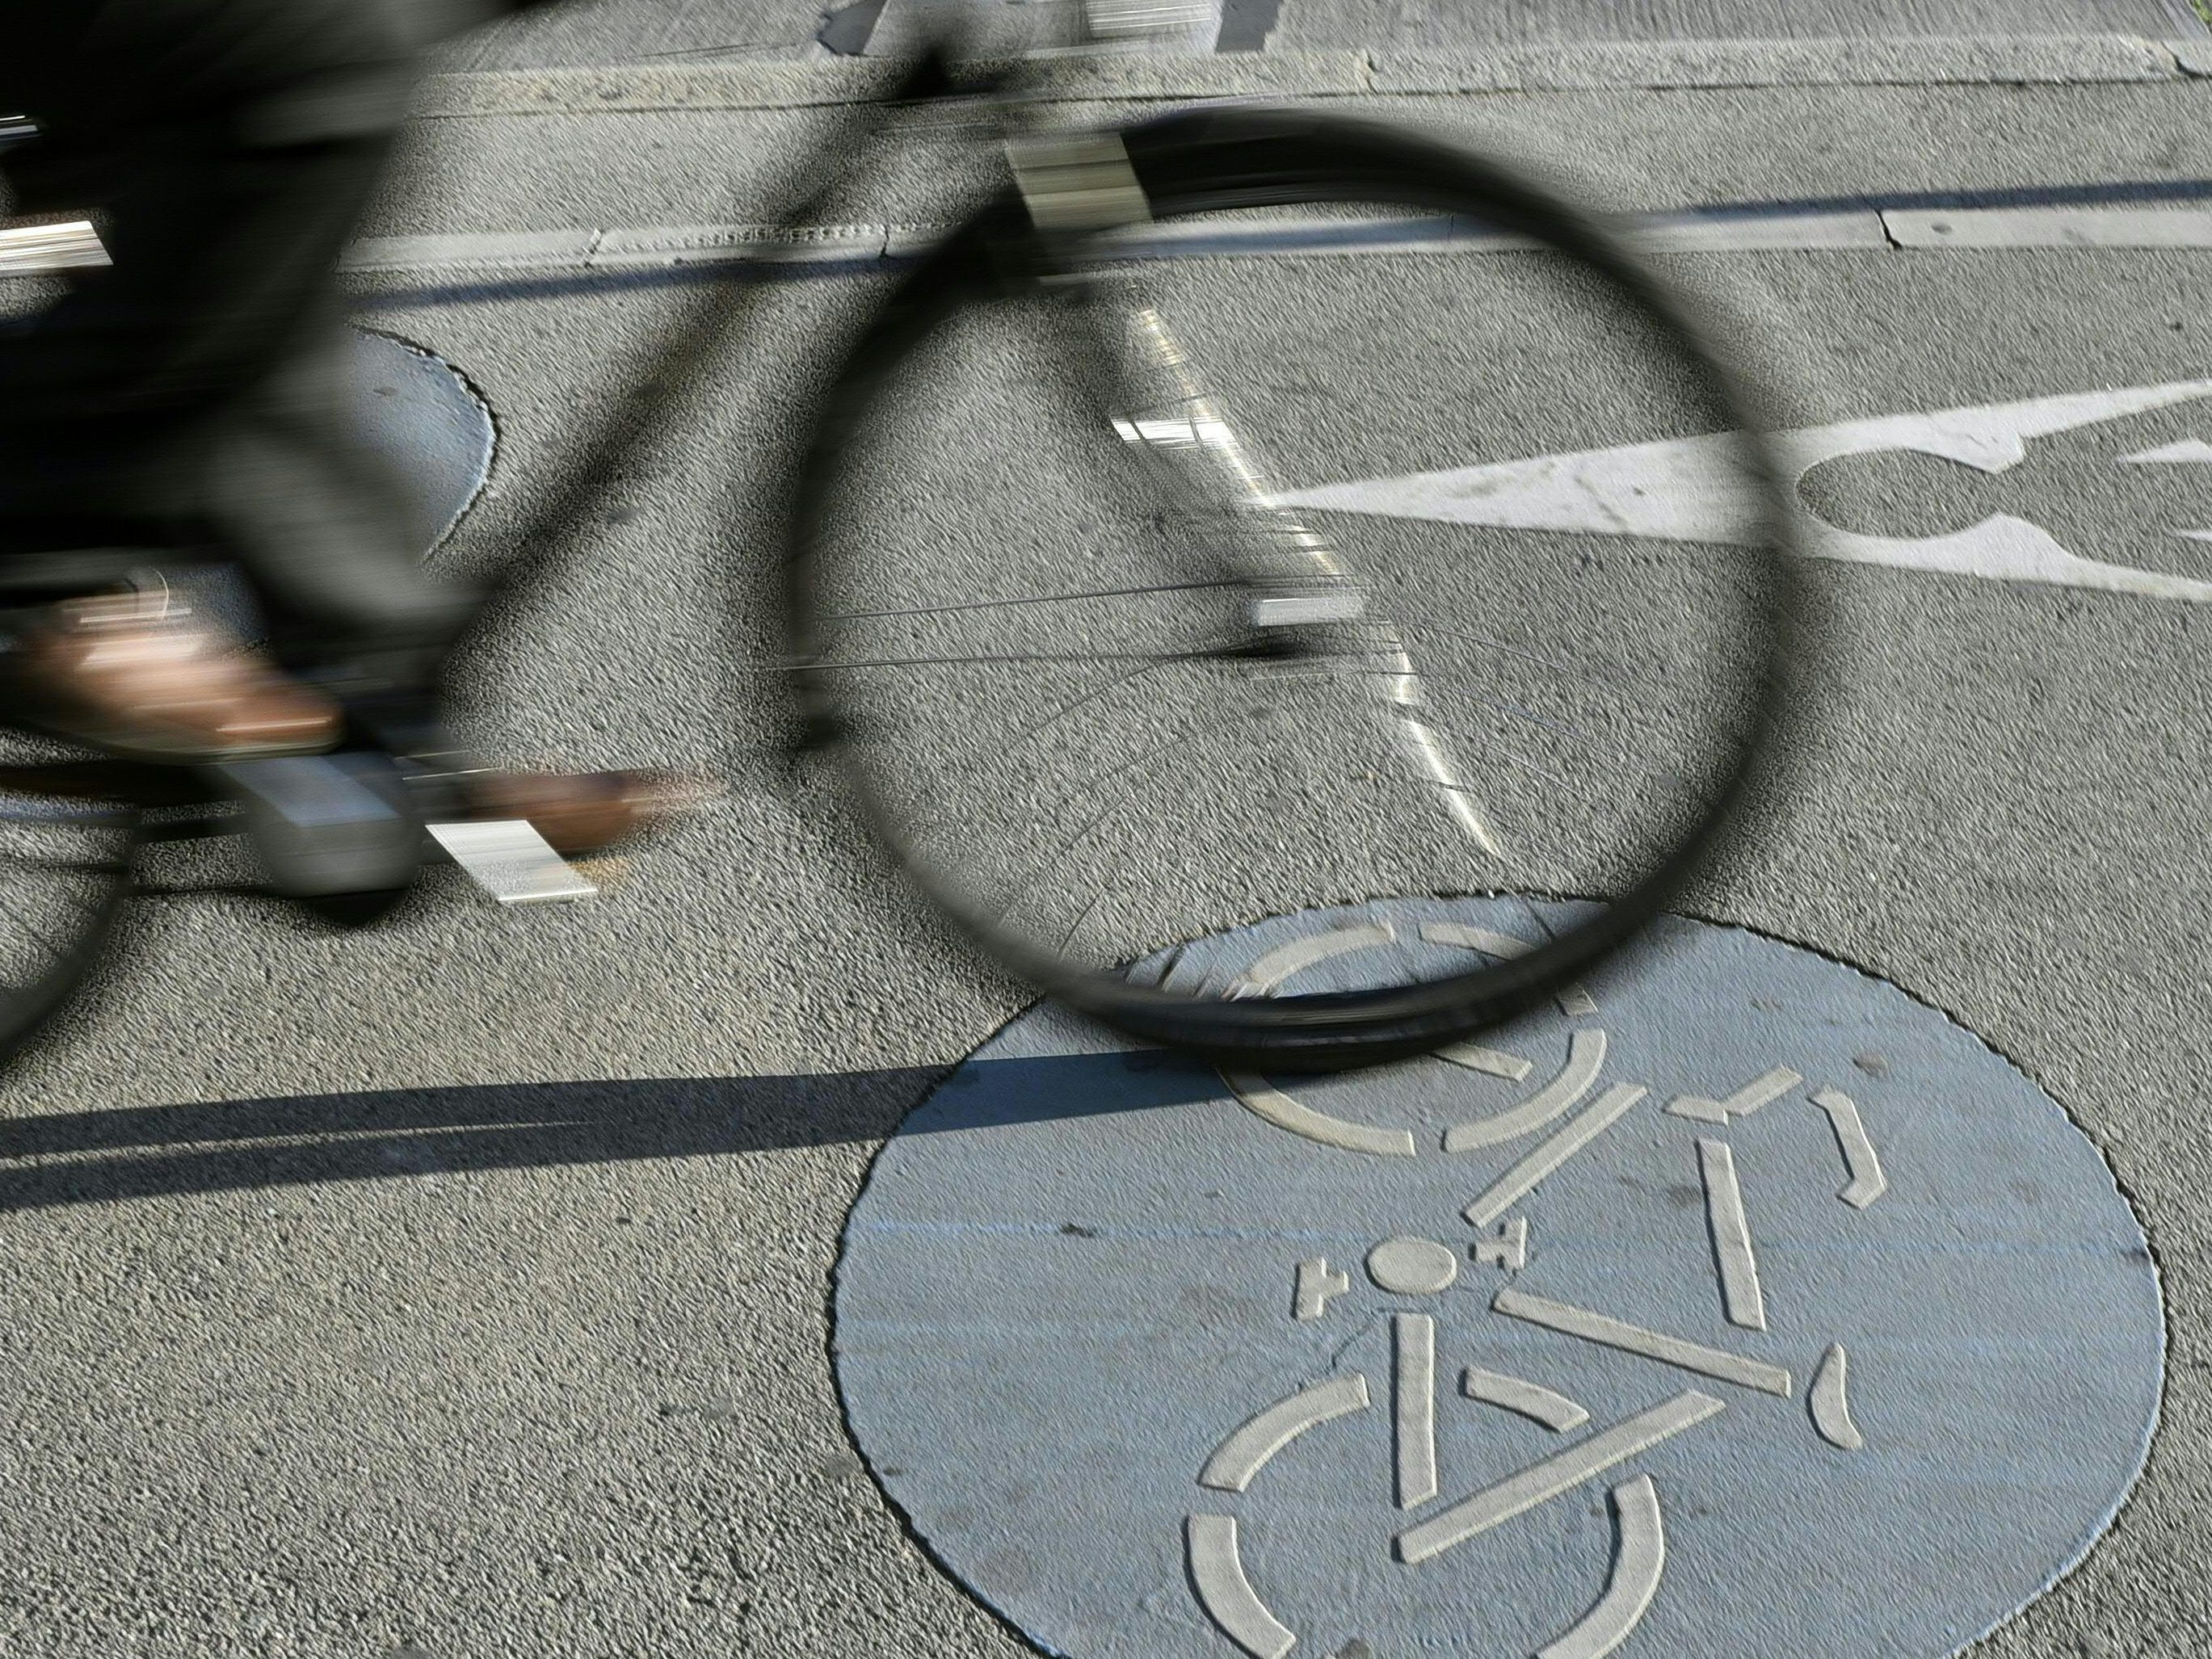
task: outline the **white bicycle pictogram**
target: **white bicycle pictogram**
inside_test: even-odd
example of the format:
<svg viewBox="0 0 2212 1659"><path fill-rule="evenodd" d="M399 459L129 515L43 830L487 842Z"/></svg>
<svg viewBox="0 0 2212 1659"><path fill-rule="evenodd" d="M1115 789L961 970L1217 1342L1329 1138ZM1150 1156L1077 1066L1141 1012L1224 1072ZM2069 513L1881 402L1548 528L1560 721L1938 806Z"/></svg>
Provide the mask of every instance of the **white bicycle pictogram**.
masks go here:
<svg viewBox="0 0 2212 1659"><path fill-rule="evenodd" d="M1510 1107L1454 1123L1438 1137L1437 1155L1455 1158L1547 1133L1468 1201L1462 1214L1473 1234L1463 1247L1401 1234L1376 1243L1360 1264L1365 1280L1386 1297L1390 1358L1388 1382L1342 1370L1291 1391L1230 1430L1195 1474L1204 1498L1184 1517L1184 1559L1191 1589L1213 1626L1254 1659L1283 1659L1299 1638L1256 1589L1245 1565L1239 1516L1218 1499L1246 1494L1275 1456L1320 1426L1387 1405L1394 1452L1389 1480L1402 1522L1389 1541L1393 1560L1416 1571L1522 1516L1630 1464L1657 1445L1723 1414L1729 1401L1691 1386L1594 1430L1590 1410L1553 1384L1468 1363L1456 1367L1456 1395L1536 1424L1571 1443L1454 1502L1442 1502L1437 1449L1440 1344L1437 1300L1468 1271L1497 1276L1488 1313L1750 1394L1791 1400L1797 1382L1790 1368L1517 1287L1530 1255L1530 1222L1515 1206L1629 1115L1650 1093L1639 1083L1601 1084L1609 1047L1595 1000L1578 987L1560 995L1560 1012L1575 1021L1561 1068ZM1627 1640L1658 1595L1667 1560L1666 1529L1659 1490L1650 1474L1636 1473L1609 1487L1614 1541L1605 1589L1581 1619L1537 1651L1536 1659L1600 1659ZM1779 1064L1722 1095L1675 1094L1665 1115L1717 1130L1794 1096L1827 1118L1846 1176L1836 1199L1857 1211L1875 1204L1888 1185L1856 1099ZM1694 1139L1719 1311L1729 1326L1765 1333L1767 1303L1733 1146L1723 1132ZM1224 1076L1243 1107L1269 1124L1340 1152L1387 1158L1424 1156L1415 1132L1333 1116L1257 1075ZM1249 993L1266 994L1320 963L1398 943L1387 924L1339 928L1266 952L1243 975ZM1840 1453L1865 1447L1849 1403L1849 1354L1833 1341L1816 1360L1807 1401L1814 1430ZM1321 1322L1354 1287L1353 1270L1318 1256L1298 1260L1291 1276L1290 1318ZM1419 926L1422 943L1512 956L1532 948L1525 939L1433 921ZM1437 1056L1451 1065L1519 1083L1534 1074L1533 1061L1492 1048L1458 1043Z"/></svg>

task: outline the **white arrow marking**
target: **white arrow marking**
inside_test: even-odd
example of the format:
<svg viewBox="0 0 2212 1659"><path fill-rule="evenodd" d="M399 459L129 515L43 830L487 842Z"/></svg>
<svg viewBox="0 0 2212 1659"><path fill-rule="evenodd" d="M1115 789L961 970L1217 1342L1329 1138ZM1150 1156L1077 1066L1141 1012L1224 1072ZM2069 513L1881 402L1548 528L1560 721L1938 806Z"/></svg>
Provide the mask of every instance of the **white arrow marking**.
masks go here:
<svg viewBox="0 0 2212 1659"><path fill-rule="evenodd" d="M1599 533L1753 546L1765 541L1765 507L1737 433L1725 433L1320 487L1275 497L1281 505L1462 524ZM1927 453L1996 473L2023 461L2029 440L2212 396L2211 380L1865 419L1774 434L1773 443L1794 483L1821 462L1848 455L1902 450ZM1917 539L1858 534L1820 520L1799 505L1798 527L1804 551L1816 557L2002 580L2032 581L2212 604L2212 582L2081 558L2031 521L1999 514L1953 535Z"/></svg>

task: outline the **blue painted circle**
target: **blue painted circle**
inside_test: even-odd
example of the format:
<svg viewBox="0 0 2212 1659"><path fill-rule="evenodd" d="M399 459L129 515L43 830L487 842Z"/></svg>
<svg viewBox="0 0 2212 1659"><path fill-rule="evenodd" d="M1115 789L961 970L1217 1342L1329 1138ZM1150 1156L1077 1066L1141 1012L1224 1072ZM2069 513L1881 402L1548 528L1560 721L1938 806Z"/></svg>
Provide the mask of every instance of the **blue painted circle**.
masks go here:
<svg viewBox="0 0 2212 1659"><path fill-rule="evenodd" d="M431 352L391 336L356 331L351 337L350 378L345 392L356 432L400 487L410 537L428 554L447 535L478 496L488 478L496 441L490 411L457 370Z"/></svg>
<svg viewBox="0 0 2212 1659"><path fill-rule="evenodd" d="M836 1294L836 1361L851 1423L873 1471L941 1564L1049 1652L1090 1658L1228 1659L1237 1654L1532 1656L1616 1638L1623 1656L1938 1656L1955 1651L2031 1599L2088 1549L2139 1473L2160 1401L2164 1343L2158 1281L2139 1224L2095 1148L2047 1095L1966 1030L1894 988L1810 951L1736 930L1670 920L1640 960L1593 977L1589 1004L1549 1008L1481 1039L1484 1050L1345 1078L1225 1080L1177 1058L1134 1052L1048 1006L1020 1018L963 1064L887 1144L849 1220ZM1498 900L1394 902L1281 919L1189 947L1176 973L1229 976L1290 941L1384 922L1396 941L1322 959L1290 979L1288 991L1390 972L1395 956L1462 951L1420 938L1439 923L1533 937L1530 906ZM1449 1246L1460 1271L1438 1294L1389 1294L1364 1269L1376 1243L1404 1236ZM1549 1391L1496 1404L1498 1378ZM1377 1151L1336 1146L1349 1125Z"/></svg>

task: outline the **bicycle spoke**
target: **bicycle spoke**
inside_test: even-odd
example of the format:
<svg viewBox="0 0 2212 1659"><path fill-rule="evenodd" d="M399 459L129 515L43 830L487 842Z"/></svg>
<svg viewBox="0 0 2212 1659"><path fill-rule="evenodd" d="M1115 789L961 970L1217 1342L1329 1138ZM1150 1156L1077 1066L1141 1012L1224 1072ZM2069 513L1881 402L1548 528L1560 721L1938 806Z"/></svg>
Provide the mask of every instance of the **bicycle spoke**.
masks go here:
<svg viewBox="0 0 2212 1659"><path fill-rule="evenodd" d="M1092 590L1067 593L965 602L938 605L823 613L823 621L848 621L906 617L951 615L994 609L1035 606L1109 598L1150 597L1170 593L1217 590L1247 586L1239 580L1218 580L1211 581L1158 585L1134 588Z"/></svg>
<svg viewBox="0 0 2212 1659"><path fill-rule="evenodd" d="M1613 663L1601 660L1581 668L1570 663L1550 659L1503 641L1413 618L1393 617L1394 623L1421 633L1450 638L1520 658L1539 666L1579 679L1592 680L1602 679L1616 686L1627 687L1633 684L1627 672Z"/></svg>
<svg viewBox="0 0 2212 1659"><path fill-rule="evenodd" d="M947 666L1029 665L1089 662L1139 662L1154 665L1224 658L1232 653L1218 647L1208 650L1171 653L1084 652L1058 653L982 653L970 656L829 661L786 665L785 672L797 673Z"/></svg>
<svg viewBox="0 0 2212 1659"><path fill-rule="evenodd" d="M1110 680L1056 709L1054 713L1031 723L1010 738L1002 740L987 737L969 752L971 756L986 750L1000 761L1020 752L1063 720L1113 691L1157 671L1165 665L1146 662L1134 670Z"/></svg>
<svg viewBox="0 0 2212 1659"><path fill-rule="evenodd" d="M1012 911L1021 897L1097 826L1137 798L1133 787L1113 798L1079 827L1073 835L1063 840L1036 872L1018 884L1009 896L1007 902L994 914L993 920L1001 923ZM1185 740L1188 734L1188 728L1116 766L1098 781L1123 775L1169 752Z"/></svg>

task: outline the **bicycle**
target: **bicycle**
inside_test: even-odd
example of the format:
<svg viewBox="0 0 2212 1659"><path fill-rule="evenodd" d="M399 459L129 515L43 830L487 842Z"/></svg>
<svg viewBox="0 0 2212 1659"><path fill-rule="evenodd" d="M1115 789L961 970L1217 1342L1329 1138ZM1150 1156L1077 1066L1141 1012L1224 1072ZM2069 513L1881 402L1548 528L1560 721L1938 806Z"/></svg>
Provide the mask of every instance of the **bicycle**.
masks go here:
<svg viewBox="0 0 2212 1659"><path fill-rule="evenodd" d="M1691 308L1613 228L1494 160L1364 119L1255 106L1201 106L1104 131L1052 129L1021 64L978 66L940 46L846 138L854 150L955 123L990 128L1006 175L954 229L912 258L838 359L793 483L781 593L794 757L829 755L880 851L990 959L1063 1002L1127 1033L1248 1068L1317 1069L1380 1061L1449 1043L1547 998L1634 937L1741 822L1756 765L1778 734L1797 590L1790 477L1769 448L1753 398ZM1304 512L1206 380L1156 293L1179 282L1196 310L1223 304L1171 267L1271 231L1294 208L1308 238L1483 234L1534 252L1500 288L1555 282L1546 326L1595 292L1597 343L1531 333L1526 350L1678 397L1680 422L1709 434L1698 487L1734 494L1746 531L1727 551L1610 531L1607 554L1565 563L1567 531L1533 507L1487 527L1528 569L1490 568L1486 592L1539 600L1522 628L1438 623L1437 595L1345 555L1317 515L1344 506L1321 489ZM0 910L45 958L0 992L0 1052L21 1046L89 974L149 842L245 833L274 887L343 922L382 915L425 857L453 856L505 897L544 896L563 886L557 863L523 825L461 836L440 820L447 781L383 755L354 754L185 771L38 756L0 768ZM1274 994L1301 960L1229 976L1180 973L1177 943L1212 927L1405 890L1585 900L1564 925L1531 907L1541 942L1523 951L1494 939L1419 957L1410 981ZM1000 352L1045 350L1034 372L985 377L1014 434L1000 445L945 446L914 399L975 398L940 378L979 327ZM1668 691L1627 684L1620 659L1581 661L1610 601L1644 623L1664 611ZM1667 750L1575 825L1542 809L1577 757L1626 767L1662 738ZM696 380L732 308L706 288L646 379ZM1491 719L1522 742L1511 763L1540 781L1509 835L1505 772L1468 769L1469 720ZM1178 761L1208 785L1164 829L1158 766ZM1163 12L1092 0L1091 32L1111 44ZM585 492L637 441L607 427L587 448ZM785 233L800 236L837 188L822 184L787 210ZM905 538L865 520L870 501L926 524ZM1372 542L1411 546L1421 533L1369 513ZM1006 497L986 496L975 474L1012 454ZM1079 482L1063 497L1042 482L1054 463ZM505 590L526 593L532 567L518 557Z"/></svg>

